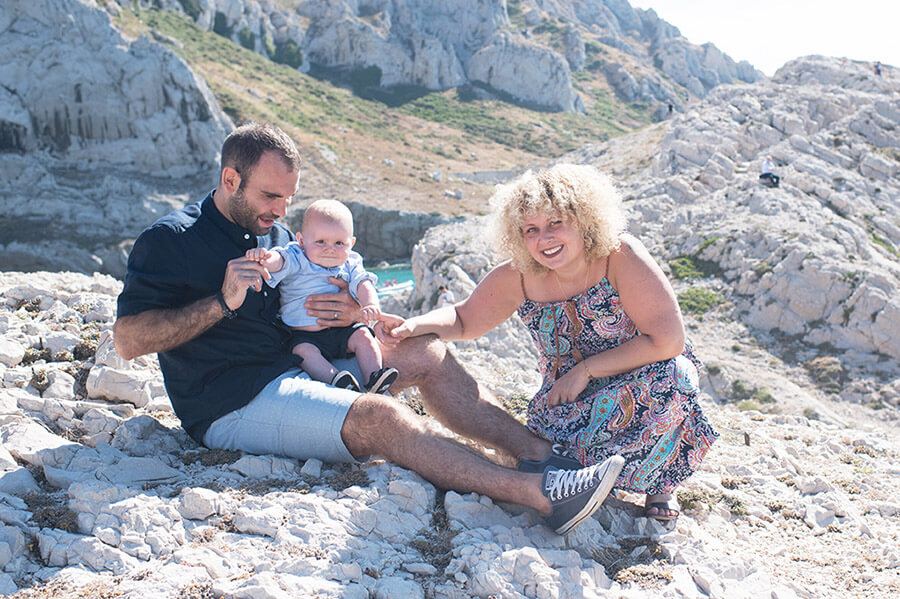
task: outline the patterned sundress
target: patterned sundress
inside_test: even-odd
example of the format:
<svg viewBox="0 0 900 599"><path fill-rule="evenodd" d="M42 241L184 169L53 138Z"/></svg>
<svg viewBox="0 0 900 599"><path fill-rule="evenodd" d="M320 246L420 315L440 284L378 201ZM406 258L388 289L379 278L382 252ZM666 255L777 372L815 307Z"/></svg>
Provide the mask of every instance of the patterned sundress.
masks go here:
<svg viewBox="0 0 900 599"><path fill-rule="evenodd" d="M543 384L528 406L527 426L541 437L567 447L585 466L600 462L613 455L625 457L625 464L615 488L650 494L669 493L696 470L713 442L718 436L702 413L698 401L700 363L687 342L682 354L675 358L646 365L629 372L591 381L575 402L548 408L547 397L554 381L585 358L615 347L640 334L622 307L618 293L605 277L598 283L570 300L555 302L537 302L527 299L518 307L518 313L538 346Z"/></svg>

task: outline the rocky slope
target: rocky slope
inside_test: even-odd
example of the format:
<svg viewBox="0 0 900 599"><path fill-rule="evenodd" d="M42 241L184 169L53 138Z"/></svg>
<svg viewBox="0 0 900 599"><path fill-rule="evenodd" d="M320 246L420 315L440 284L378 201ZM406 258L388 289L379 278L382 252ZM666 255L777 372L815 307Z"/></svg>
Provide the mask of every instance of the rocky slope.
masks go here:
<svg viewBox="0 0 900 599"><path fill-rule="evenodd" d="M128 597L414 597L722 597L886 597L900 592L899 442L893 430L859 416L852 425L836 422L842 407L764 349L752 344L745 329L719 318L688 319L701 356L709 362L738 351L740 355L720 363L734 376L757 381L761 363L779 413L739 410L726 398L718 401L713 376L703 376L703 406L721 435L700 471L678 490L683 514L671 530L639 516L639 498L625 494L608 499L596 516L565 537L554 536L532 513L479 496L442 492L411 472L377 460L351 467L200 449L178 428L153 357L124 362L113 350L110 337L118 282L108 276L64 273L0 273L0 376L0 522L0 592L21 598ZM456 354L514 410L522 411L522 399L535 389L533 373L514 366L522 360L513 330L492 348L457 347Z"/></svg>
<svg viewBox="0 0 900 599"><path fill-rule="evenodd" d="M627 101L659 104L658 115L665 116L667 103L682 107L686 97L702 97L717 85L737 81L754 82L763 76L747 62L736 63L710 43L699 47L682 38L678 29L662 20L651 10L633 9L627 1L580 0L576 2L533 0L467 0L441 1L379 0L351 1L299 0L285 4L252 0L140 0L139 5L159 5L188 14L203 28L215 31L251 49L299 69L328 76L341 75L354 88L412 86L435 90L471 85L486 93L499 93L526 104L552 110L584 112L584 101L575 89L573 73L591 70ZM132 2L119 0L124 7Z"/></svg>

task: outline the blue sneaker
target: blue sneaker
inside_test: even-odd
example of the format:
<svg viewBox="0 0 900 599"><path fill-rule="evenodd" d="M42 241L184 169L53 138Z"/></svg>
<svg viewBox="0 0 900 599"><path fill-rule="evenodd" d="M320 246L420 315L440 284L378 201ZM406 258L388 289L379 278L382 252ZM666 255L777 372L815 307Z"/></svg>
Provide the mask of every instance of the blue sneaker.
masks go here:
<svg viewBox="0 0 900 599"><path fill-rule="evenodd" d="M543 473L548 466L561 470L577 470L585 467L579 461L567 455L565 447L559 444L554 444L548 457L541 461L534 460L520 459L517 468L519 472L534 473Z"/></svg>
<svg viewBox="0 0 900 599"><path fill-rule="evenodd" d="M560 535L564 535L588 518L598 509L612 489L618 476L624 465L624 459L620 456L613 456L599 464L577 470L557 470L549 467L544 471L541 486L542 492L550 501L552 508L551 514L545 517L546 524Z"/></svg>

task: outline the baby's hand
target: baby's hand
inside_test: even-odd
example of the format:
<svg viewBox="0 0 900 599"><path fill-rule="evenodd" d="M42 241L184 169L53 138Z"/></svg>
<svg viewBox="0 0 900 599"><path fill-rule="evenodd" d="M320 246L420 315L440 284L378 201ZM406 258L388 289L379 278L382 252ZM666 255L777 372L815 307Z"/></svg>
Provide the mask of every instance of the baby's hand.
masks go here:
<svg viewBox="0 0 900 599"><path fill-rule="evenodd" d="M361 316L363 322L370 323L381 319L382 314L380 308L374 304L370 304L361 308Z"/></svg>
<svg viewBox="0 0 900 599"><path fill-rule="evenodd" d="M264 248L255 248L247 250L245 257L251 260L261 263L267 260L271 257L271 253L268 249Z"/></svg>

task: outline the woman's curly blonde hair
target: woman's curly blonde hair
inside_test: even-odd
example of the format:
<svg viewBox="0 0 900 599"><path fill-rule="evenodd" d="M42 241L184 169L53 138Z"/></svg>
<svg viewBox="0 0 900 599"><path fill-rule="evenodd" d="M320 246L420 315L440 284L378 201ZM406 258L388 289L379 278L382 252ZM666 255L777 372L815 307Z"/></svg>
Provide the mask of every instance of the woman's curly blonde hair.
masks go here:
<svg viewBox="0 0 900 599"><path fill-rule="evenodd" d="M534 174L531 170L495 192L490 201L493 211L493 233L498 254L502 259L511 259L513 266L521 272L545 272L546 268L533 259L525 245L521 228L525 219L539 212L558 214L578 227L582 233L588 260L593 261L607 255L619 247L619 236L625 230L626 222L619 192L609 177L593 167L586 165L560 164Z"/></svg>

